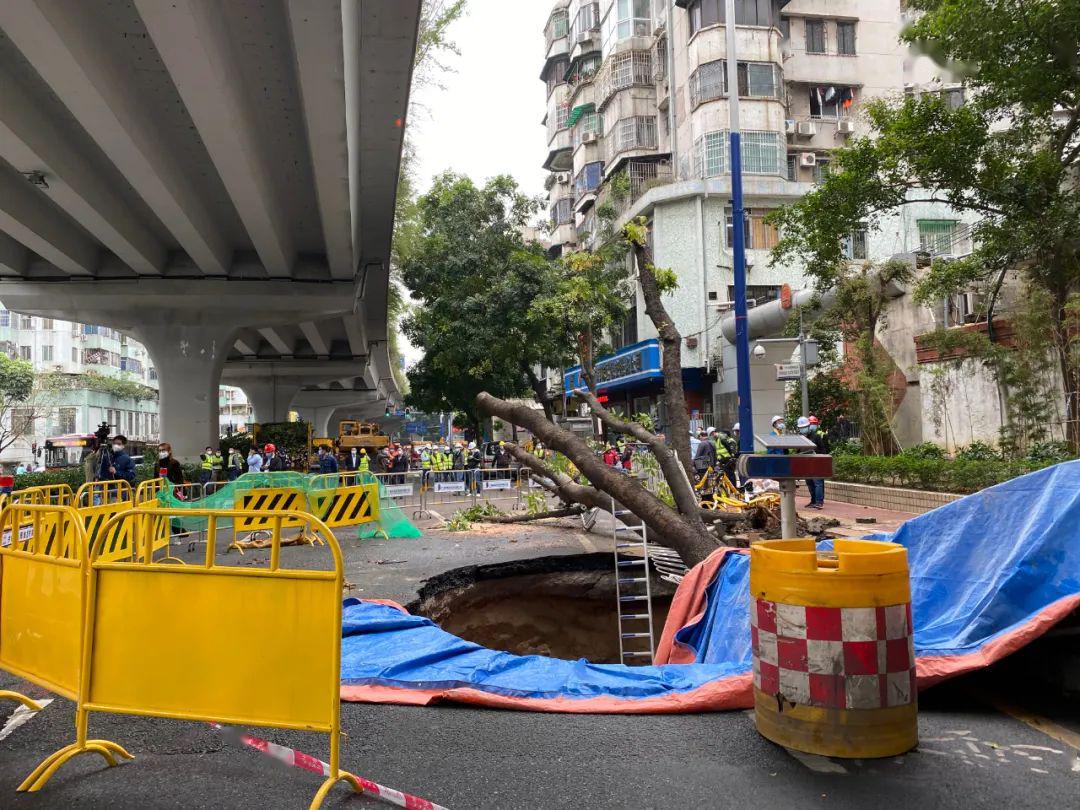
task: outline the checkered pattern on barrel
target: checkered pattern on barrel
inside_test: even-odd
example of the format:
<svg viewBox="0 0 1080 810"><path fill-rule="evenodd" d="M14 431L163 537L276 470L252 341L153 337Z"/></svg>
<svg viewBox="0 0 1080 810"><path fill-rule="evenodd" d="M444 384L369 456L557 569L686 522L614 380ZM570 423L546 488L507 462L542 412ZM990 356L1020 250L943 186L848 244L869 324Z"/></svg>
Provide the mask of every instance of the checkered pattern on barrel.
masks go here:
<svg viewBox="0 0 1080 810"><path fill-rule="evenodd" d="M910 604L861 608L812 607L781 604L759 598L750 604L754 685L768 695L780 694L791 703L841 709L873 709L906 705L915 700L915 675Z"/></svg>

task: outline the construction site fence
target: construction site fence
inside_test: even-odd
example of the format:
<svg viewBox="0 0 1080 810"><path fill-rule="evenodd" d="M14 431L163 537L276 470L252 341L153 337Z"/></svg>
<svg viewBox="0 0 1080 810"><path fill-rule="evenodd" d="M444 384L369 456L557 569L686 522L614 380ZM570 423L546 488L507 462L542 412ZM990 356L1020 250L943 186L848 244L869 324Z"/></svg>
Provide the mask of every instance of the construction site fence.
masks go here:
<svg viewBox="0 0 1080 810"><path fill-rule="evenodd" d="M487 502L504 510L519 508L523 505L524 493L542 488L531 477L531 471L526 468L514 468L506 467L454 470L420 471L421 495L419 510L426 513L432 510L442 512L450 509L467 508ZM386 474L392 479L395 474Z"/></svg>

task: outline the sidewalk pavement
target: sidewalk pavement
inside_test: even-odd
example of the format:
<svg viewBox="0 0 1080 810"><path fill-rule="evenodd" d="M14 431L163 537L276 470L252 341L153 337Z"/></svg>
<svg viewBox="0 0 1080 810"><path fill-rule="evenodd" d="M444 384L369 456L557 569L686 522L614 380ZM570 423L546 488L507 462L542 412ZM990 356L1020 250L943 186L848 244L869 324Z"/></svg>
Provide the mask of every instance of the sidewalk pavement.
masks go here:
<svg viewBox="0 0 1080 810"><path fill-rule="evenodd" d="M907 520L917 516L915 514L857 505L844 502L826 500L822 510L808 509L809 496L796 495L796 504L799 515L805 519L816 517L833 518L841 522L840 531L847 536L860 537L869 534L894 532ZM858 523L859 518L866 520L873 519L872 523Z"/></svg>

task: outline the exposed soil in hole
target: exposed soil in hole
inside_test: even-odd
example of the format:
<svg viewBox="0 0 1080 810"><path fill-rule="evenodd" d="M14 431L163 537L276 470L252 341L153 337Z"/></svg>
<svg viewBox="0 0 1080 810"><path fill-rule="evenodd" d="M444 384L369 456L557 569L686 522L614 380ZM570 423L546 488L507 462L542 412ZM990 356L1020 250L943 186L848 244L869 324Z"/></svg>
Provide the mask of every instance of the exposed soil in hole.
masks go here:
<svg viewBox="0 0 1080 810"><path fill-rule="evenodd" d="M410 612L430 618L448 632L490 648L520 654L536 654L565 659L583 658L596 663L618 663L619 647L613 555L608 553L543 557L498 564L457 568L425 581L418 599L406 606ZM658 579L653 572L650 582L654 620L654 639L658 641L674 594L674 586Z"/></svg>

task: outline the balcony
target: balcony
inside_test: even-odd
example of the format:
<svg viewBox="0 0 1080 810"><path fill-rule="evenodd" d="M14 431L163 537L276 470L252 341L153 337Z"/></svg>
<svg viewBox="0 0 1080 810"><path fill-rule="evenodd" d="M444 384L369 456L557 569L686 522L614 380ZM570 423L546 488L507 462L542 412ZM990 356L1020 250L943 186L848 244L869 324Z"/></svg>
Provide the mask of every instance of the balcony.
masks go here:
<svg viewBox="0 0 1080 810"><path fill-rule="evenodd" d="M656 187L672 183L674 179L670 160L628 160L624 167L609 177L601 195L600 205L611 205L616 216L620 215L649 190Z"/></svg>
<svg viewBox="0 0 1080 810"><path fill-rule="evenodd" d="M554 172L567 171L571 170L573 165L572 150L571 130L565 127L554 132L549 141L547 157L542 165L544 169Z"/></svg>
<svg viewBox="0 0 1080 810"><path fill-rule="evenodd" d="M563 225L572 224L574 219L573 214L573 201L571 197L567 196L554 200L549 210L550 227L552 231Z"/></svg>
<svg viewBox="0 0 1080 810"><path fill-rule="evenodd" d="M571 59L576 59L587 53L599 52L601 48L600 21L599 2L582 5L571 24L568 37Z"/></svg>
<svg viewBox="0 0 1080 810"><path fill-rule="evenodd" d="M600 69L595 80L597 106L601 109L616 92L635 86L654 86L654 70L652 53L648 51L627 51L610 55Z"/></svg>
<svg viewBox="0 0 1080 810"><path fill-rule="evenodd" d="M569 18L568 11L564 8L553 11L545 28L546 58L550 59L567 54L568 48Z"/></svg>
<svg viewBox="0 0 1080 810"><path fill-rule="evenodd" d="M658 148L657 125L656 116L633 116L618 120L607 138L607 158L610 164L617 156L629 151L654 151Z"/></svg>
<svg viewBox="0 0 1080 810"><path fill-rule="evenodd" d="M603 180L603 171L604 165L603 161L595 161L582 167L575 177L574 185L575 195L575 205L579 211L593 199Z"/></svg>
<svg viewBox="0 0 1080 810"><path fill-rule="evenodd" d="M799 83L831 85L861 86L860 60L855 56L838 55L834 53L808 53L803 50L785 50L784 74L788 83Z"/></svg>

